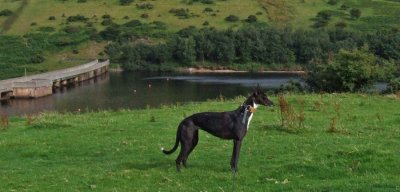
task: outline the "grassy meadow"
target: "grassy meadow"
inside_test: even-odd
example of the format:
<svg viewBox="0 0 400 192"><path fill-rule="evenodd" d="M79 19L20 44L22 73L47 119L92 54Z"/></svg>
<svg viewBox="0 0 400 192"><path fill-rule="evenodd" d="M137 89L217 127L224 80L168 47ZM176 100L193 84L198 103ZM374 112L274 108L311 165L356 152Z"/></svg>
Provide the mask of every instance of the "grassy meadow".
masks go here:
<svg viewBox="0 0 400 192"><path fill-rule="evenodd" d="M204 111L222 111L235 109L245 99L241 97L231 100L218 100L184 105L164 106L157 109L106 111L77 113L45 113L38 116L18 117L2 117L0 135L0 191L7 191L247 191L400 191L400 111L400 101L398 96L388 96L349 94L312 94L308 95L285 95L290 114L284 114L285 120L282 127L281 113L277 96L270 99L277 105L273 108L260 107L253 118L249 131L243 142L239 164L239 173L233 178L229 165L233 142L216 138L207 133L201 131L199 144L190 156L187 169L183 169L181 173L176 172L174 162L177 152L169 156L162 154L159 147L171 148L175 142L176 127L183 118L193 113Z"/></svg>

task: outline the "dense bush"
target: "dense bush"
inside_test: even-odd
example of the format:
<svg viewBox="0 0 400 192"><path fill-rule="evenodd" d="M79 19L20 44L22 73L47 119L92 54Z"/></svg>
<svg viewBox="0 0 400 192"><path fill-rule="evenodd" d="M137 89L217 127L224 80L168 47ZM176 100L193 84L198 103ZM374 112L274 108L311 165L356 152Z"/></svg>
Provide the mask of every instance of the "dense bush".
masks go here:
<svg viewBox="0 0 400 192"><path fill-rule="evenodd" d="M235 15L230 15L226 17L225 20L226 21L231 22L235 22L239 21L239 17Z"/></svg>
<svg viewBox="0 0 400 192"><path fill-rule="evenodd" d="M332 5L336 5L339 1L340 0L329 0L328 3L328 4Z"/></svg>
<svg viewBox="0 0 400 192"><path fill-rule="evenodd" d="M245 21L249 23L252 23L257 22L257 17L254 15L249 15L247 19Z"/></svg>
<svg viewBox="0 0 400 192"><path fill-rule="evenodd" d="M350 12L351 18L356 19L357 19L361 17L361 10L356 8L354 8L350 10Z"/></svg>
<svg viewBox="0 0 400 192"><path fill-rule="evenodd" d="M111 16L108 14L104 14L103 16L102 14L102 19L111 19Z"/></svg>
<svg viewBox="0 0 400 192"><path fill-rule="evenodd" d="M388 86L386 92L395 93L396 93L400 92L400 77L396 77L398 78L394 78L389 81Z"/></svg>
<svg viewBox="0 0 400 192"><path fill-rule="evenodd" d="M13 12L12 11L8 9L3 9L5 10L0 11L0 16L9 16L13 14Z"/></svg>
<svg viewBox="0 0 400 192"><path fill-rule="evenodd" d="M206 9L205 7L203 11L204 13L213 12L213 9L209 7L206 7Z"/></svg>
<svg viewBox="0 0 400 192"><path fill-rule="evenodd" d="M48 20L56 20L56 17L54 16L49 16Z"/></svg>
<svg viewBox="0 0 400 192"><path fill-rule="evenodd" d="M103 19L103 22L102 20L101 25L106 26L112 25L113 23L112 19Z"/></svg>
<svg viewBox="0 0 400 192"><path fill-rule="evenodd" d="M120 5L124 5L125 7L125 5L129 5L133 2L135 1L133 0L119 0Z"/></svg>
<svg viewBox="0 0 400 192"><path fill-rule="evenodd" d="M141 4L136 4L136 7L139 9L149 9L149 10L154 8L154 5L150 3L139 3Z"/></svg>
<svg viewBox="0 0 400 192"><path fill-rule="evenodd" d="M372 86L375 81L383 77L385 72L383 67L378 65L378 61L376 56L368 51L368 47L363 47L363 48L351 51L341 50L334 60L324 65L311 65L308 72L307 82L313 90L317 91L336 92L352 92L365 90L371 86Z"/></svg>
<svg viewBox="0 0 400 192"><path fill-rule="evenodd" d="M327 25L331 18L333 14L332 11L328 10L325 10L318 12L316 18L314 19L315 21L314 25L313 26L313 27L318 28L324 27L327 26Z"/></svg>
<svg viewBox="0 0 400 192"><path fill-rule="evenodd" d="M400 62L400 31L392 30L380 30L375 33L366 35L366 39L367 41L370 46L370 49L377 55L381 57L389 60L391 59Z"/></svg>
<svg viewBox="0 0 400 192"><path fill-rule="evenodd" d="M32 56L30 60L31 63L41 63L45 61L45 59L41 54L37 54L33 56Z"/></svg>
<svg viewBox="0 0 400 192"><path fill-rule="evenodd" d="M74 16L69 16L67 19L68 22L85 22L89 19L88 18L82 15L79 14Z"/></svg>
<svg viewBox="0 0 400 192"><path fill-rule="evenodd" d="M172 8L174 9L171 9L168 11L181 19L186 19L190 18L191 14L190 16L189 9L180 8L178 9Z"/></svg>

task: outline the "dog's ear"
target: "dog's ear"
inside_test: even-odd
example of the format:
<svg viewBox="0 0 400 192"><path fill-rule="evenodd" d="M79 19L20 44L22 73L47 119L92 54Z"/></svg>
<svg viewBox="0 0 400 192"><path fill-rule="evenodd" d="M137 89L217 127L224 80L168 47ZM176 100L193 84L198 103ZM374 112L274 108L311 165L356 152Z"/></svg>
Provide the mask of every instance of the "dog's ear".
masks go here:
<svg viewBox="0 0 400 192"><path fill-rule="evenodd" d="M257 84L257 86L254 92L256 96L257 95L262 93L262 92L261 88L259 84Z"/></svg>

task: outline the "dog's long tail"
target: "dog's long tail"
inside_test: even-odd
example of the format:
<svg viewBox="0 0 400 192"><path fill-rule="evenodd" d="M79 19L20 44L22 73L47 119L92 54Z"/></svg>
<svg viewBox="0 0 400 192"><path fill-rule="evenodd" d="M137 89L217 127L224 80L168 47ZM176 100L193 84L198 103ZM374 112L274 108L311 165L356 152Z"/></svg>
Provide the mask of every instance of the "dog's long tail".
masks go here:
<svg viewBox="0 0 400 192"><path fill-rule="evenodd" d="M179 135L180 129L178 129L176 137L176 141L174 147L170 150L168 151L163 148L163 147L161 148L162 152L168 155L173 153L174 152L175 152L179 145L179 140L180 142Z"/></svg>

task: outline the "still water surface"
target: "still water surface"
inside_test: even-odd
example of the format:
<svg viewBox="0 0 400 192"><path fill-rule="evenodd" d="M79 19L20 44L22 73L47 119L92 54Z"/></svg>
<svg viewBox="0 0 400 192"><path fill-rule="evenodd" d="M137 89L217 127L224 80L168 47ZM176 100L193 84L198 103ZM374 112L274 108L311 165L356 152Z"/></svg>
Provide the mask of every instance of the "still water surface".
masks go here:
<svg viewBox="0 0 400 192"><path fill-rule="evenodd" d="M0 110L10 115L19 115L39 113L45 111L50 111L67 112L80 110L85 111L110 110L155 107L179 103L183 104L187 102L196 101L204 101L208 99L214 99L222 95L227 98L231 98L241 95L248 95L257 84L265 88L266 90L276 88L290 80L301 81L299 75L289 74L246 73L203 74L155 73L121 72L111 72L92 81L85 82L80 85L58 90L51 96L36 99L3 101L0 106Z"/></svg>

